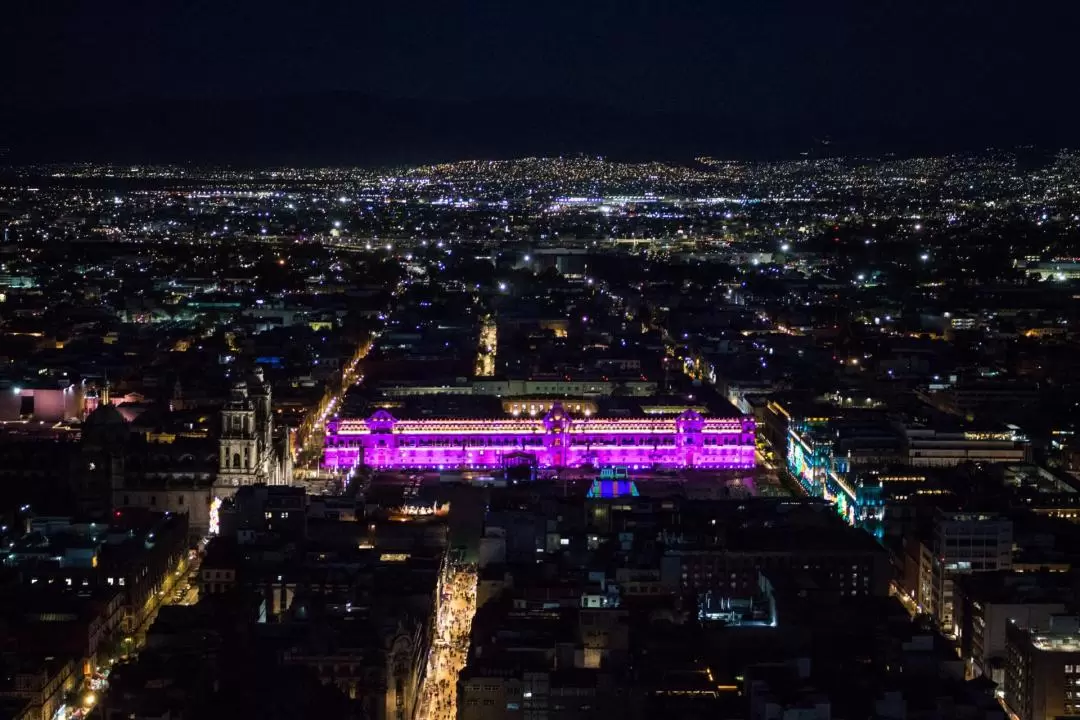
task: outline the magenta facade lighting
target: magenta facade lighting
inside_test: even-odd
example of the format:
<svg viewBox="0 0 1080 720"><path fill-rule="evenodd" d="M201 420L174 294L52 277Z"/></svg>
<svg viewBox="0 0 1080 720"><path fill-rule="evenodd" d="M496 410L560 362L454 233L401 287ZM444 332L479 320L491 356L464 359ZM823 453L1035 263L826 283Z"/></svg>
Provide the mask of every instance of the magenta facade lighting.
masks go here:
<svg viewBox="0 0 1080 720"><path fill-rule="evenodd" d="M324 467L332 469L350 468L360 463L379 469L492 469L526 460L542 467L568 467L620 465L643 469L654 468L749 469L755 466L755 425L752 417L706 418L690 409L675 417L620 419L572 417L557 402L545 416L536 418L506 418L486 420L399 420L383 408L365 420L335 420L328 423L323 460Z"/></svg>

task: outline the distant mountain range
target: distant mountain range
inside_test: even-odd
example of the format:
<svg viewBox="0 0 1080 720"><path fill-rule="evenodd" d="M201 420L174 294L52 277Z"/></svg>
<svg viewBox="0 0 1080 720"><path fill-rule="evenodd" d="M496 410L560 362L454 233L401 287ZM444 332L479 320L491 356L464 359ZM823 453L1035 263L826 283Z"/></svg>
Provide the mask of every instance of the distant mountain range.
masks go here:
<svg viewBox="0 0 1080 720"><path fill-rule="evenodd" d="M1063 118L1044 121L1017 110L973 123L936 118L926 112L916 117L880 117L856 104L841 123L822 123L793 114L764 118L743 117L736 107L722 113L698 114L616 109L573 102L509 99L459 102L377 98L349 93L319 93L269 97L174 100L148 97L69 107L37 108L0 107L0 147L8 150L0 162L75 161L234 163L256 165L379 165L477 158L495 158L586 153L628 160L652 159L685 160L701 155L744 159L894 152L901 154L956 152L1033 142L1053 148L1071 141L1078 131Z"/></svg>

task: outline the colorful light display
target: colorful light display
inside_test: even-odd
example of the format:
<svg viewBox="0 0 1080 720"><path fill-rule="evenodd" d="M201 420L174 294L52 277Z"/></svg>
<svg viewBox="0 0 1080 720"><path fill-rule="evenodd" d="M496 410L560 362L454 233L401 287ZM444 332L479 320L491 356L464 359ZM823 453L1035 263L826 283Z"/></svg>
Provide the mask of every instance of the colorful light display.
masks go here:
<svg viewBox="0 0 1080 720"><path fill-rule="evenodd" d="M816 439L812 430L806 426L789 429L787 462L789 471L802 485L809 495L816 497L827 497L825 482L826 473L831 461L831 444Z"/></svg>
<svg viewBox="0 0 1080 720"><path fill-rule="evenodd" d="M621 465L634 469L665 468L747 469L754 468L754 420L748 417L706 418L690 409L675 417L617 418L573 417L557 402L544 417L482 420L399 420L383 408L365 420L336 420L328 423L323 462L328 469L348 468L360 463L379 469L486 469L527 462L545 468Z"/></svg>
<svg viewBox="0 0 1080 720"><path fill-rule="evenodd" d="M834 453L832 441L824 431L826 423L820 420L806 420L794 423L788 434L787 466L789 471L800 483L810 496L822 498L834 504L839 515L850 525L864 528L880 540L883 535L884 502L880 483L863 484L852 479L848 462Z"/></svg>
<svg viewBox="0 0 1080 720"><path fill-rule="evenodd" d="M640 494L635 483L631 480L595 479L587 493L587 498L601 498L605 499L629 497L639 497Z"/></svg>
<svg viewBox="0 0 1080 720"><path fill-rule="evenodd" d="M214 497L211 502L209 513L209 535L218 535L220 531L220 512L223 502L221 497Z"/></svg>

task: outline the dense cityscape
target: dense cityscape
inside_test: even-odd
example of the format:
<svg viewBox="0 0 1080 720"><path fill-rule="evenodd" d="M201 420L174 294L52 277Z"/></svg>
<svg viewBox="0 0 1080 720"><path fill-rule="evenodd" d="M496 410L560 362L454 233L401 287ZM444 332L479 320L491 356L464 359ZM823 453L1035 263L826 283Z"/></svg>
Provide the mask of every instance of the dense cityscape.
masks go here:
<svg viewBox="0 0 1080 720"><path fill-rule="evenodd" d="M967 156L804 159L786 162L617 163L593 156L454 163L383 170L82 165L14 166L0 175L0 628L0 717L27 720L254 717L457 718L992 719L1029 720L1080 715L1080 439L1075 435L1080 399L1080 155L1023 148Z"/></svg>

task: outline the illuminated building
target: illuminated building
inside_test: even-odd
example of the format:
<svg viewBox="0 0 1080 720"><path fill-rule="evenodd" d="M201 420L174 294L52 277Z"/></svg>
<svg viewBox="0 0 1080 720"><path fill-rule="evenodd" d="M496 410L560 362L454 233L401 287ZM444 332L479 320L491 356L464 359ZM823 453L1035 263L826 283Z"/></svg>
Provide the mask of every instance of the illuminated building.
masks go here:
<svg viewBox="0 0 1080 720"><path fill-rule="evenodd" d="M8 421L21 420L32 420L53 423L61 422L73 417L82 417L86 391L84 383L74 384L66 382L49 383L43 382L36 387L14 386L0 390L0 420Z"/></svg>
<svg viewBox="0 0 1080 720"><path fill-rule="evenodd" d="M503 412L516 417L524 414L530 416L543 415L550 411L556 403L561 403L564 409L574 415L582 415L588 417L597 414L598 409L596 401L585 399L577 399L571 400L540 396L522 396L524 397L504 398L502 402Z"/></svg>
<svg viewBox="0 0 1080 720"><path fill-rule="evenodd" d="M1075 523L1080 523L1080 482L1068 472L1025 464L1003 466L1003 484L1019 496L1026 509L1033 513L1062 519Z"/></svg>
<svg viewBox="0 0 1080 720"><path fill-rule="evenodd" d="M962 462L977 461L999 463L1023 461L1029 451L1029 443L1017 428L1010 427L1003 431L947 432L919 426L894 426L881 420L856 414L796 416L775 402L767 406L766 427L774 442L780 431L786 433L786 467L810 497L823 498L835 504L838 513L851 525L861 527L880 539L884 536L885 499L892 495L889 485L924 482L925 476L918 468L953 467ZM910 468L896 472L883 472L882 468Z"/></svg>
<svg viewBox="0 0 1080 720"><path fill-rule="evenodd" d="M787 440L787 465L790 472L799 482L807 493L813 497L825 497L825 489L826 477L832 463L832 441L826 434L828 418L807 418L791 424Z"/></svg>
<svg viewBox="0 0 1080 720"><path fill-rule="evenodd" d="M789 427L786 458L788 469L810 496L823 498L834 503L838 513L848 524L862 526L880 539L883 533L880 522L883 516L883 505L879 483L853 483L849 477L850 457L836 457L836 432L830 428L830 419L815 417L792 422Z"/></svg>
<svg viewBox="0 0 1080 720"><path fill-rule="evenodd" d="M1027 462L1030 458L1030 442L1019 429L1011 426L1001 431L949 432L916 426L909 426L904 429L908 451L908 463L914 467L954 467L964 462L1015 463ZM1019 398L1008 402L1020 403L1025 401Z"/></svg>
<svg viewBox="0 0 1080 720"><path fill-rule="evenodd" d="M1045 628L1026 627L1014 621L1006 626L1006 661L1004 691L1004 699L1012 713L1021 720L1039 720L1080 714L1080 619L1068 616L1052 616Z"/></svg>
<svg viewBox="0 0 1080 720"><path fill-rule="evenodd" d="M4 716L19 720L31 720L37 718L65 717L65 699L78 691L82 678L78 671L80 667L73 660L66 658L62 660L55 657L41 657L27 662L11 673L9 682L0 692L0 702L11 708L11 714Z"/></svg>
<svg viewBox="0 0 1080 720"><path fill-rule="evenodd" d="M838 498L838 504L843 506L839 508L841 515L847 517L850 523L862 528L879 540L884 537L884 522L885 502L883 484L881 480L870 478L859 478L853 483L854 497L850 497L847 493L850 486L845 483Z"/></svg>
<svg viewBox="0 0 1080 720"><path fill-rule="evenodd" d="M221 500L232 496L238 488L258 484L289 485L293 468L287 445L288 435L275 431L272 414L270 390L258 369L248 381L236 382L220 416L220 433L216 439L205 432L147 431L145 425L124 416L125 406L111 403L108 396L83 422L80 450L72 482L80 510L91 517L100 517L115 509L134 508L187 514L193 538L216 533L220 528Z"/></svg>
<svg viewBox="0 0 1080 720"><path fill-rule="evenodd" d="M219 463L217 484L224 486L241 486L259 483L274 484L289 484L291 476L291 455L276 443L269 385L265 382L261 368L257 368L250 380L237 382L232 389L232 395L221 411L221 430L219 440Z"/></svg>
<svg viewBox="0 0 1080 720"><path fill-rule="evenodd" d="M918 600L940 624L945 631L955 637L959 634L959 627L954 614L954 580L956 575L1009 569L1012 565L1013 527L1011 520L991 513L959 512L944 512L939 510L936 515L930 552L920 552L920 583Z"/></svg>
<svg viewBox="0 0 1080 720"><path fill-rule="evenodd" d="M336 420L329 423L324 451L324 466L334 469L347 469L361 462L375 468L477 469L502 467L524 462L542 467L570 467L620 465L634 469L655 468L749 469L754 466L754 420L746 417L708 418L691 409L673 417L607 418L573 416L558 402L544 416L472 420L399 420L383 408L365 420Z"/></svg>
<svg viewBox="0 0 1080 720"><path fill-rule="evenodd" d="M530 398L586 398L609 397L615 394L645 398L654 396L658 390L658 383L636 375L632 378L607 378L603 374L590 378L569 378L563 375L539 375L526 379L515 379L478 376L469 381L429 383L402 381L389 382L380 384L380 393L389 398L402 398L439 395L460 395L489 396L515 400L521 403L528 403Z"/></svg>
<svg viewBox="0 0 1080 720"><path fill-rule="evenodd" d="M1025 269L1025 274L1030 278L1043 281L1050 280L1057 282L1063 282L1071 280L1080 279L1080 263L1068 261L1057 261L1053 262L1043 262L1029 263Z"/></svg>
<svg viewBox="0 0 1080 720"><path fill-rule="evenodd" d="M1005 685L1005 672L1004 661L1007 649L1007 628L1010 623L1018 623L1023 627L1046 627L1052 616L1064 614L1072 603L1073 583L1067 572L1017 572L1015 570L964 575L956 577L954 611L960 631L960 649L972 675L989 677L999 688Z"/></svg>
<svg viewBox="0 0 1080 720"><path fill-rule="evenodd" d="M587 498L602 498L639 497L640 493L635 483L628 478L624 468L603 468L599 478L594 479L587 493Z"/></svg>

